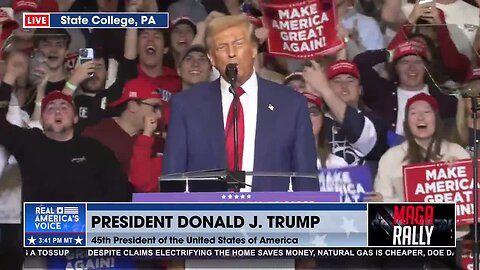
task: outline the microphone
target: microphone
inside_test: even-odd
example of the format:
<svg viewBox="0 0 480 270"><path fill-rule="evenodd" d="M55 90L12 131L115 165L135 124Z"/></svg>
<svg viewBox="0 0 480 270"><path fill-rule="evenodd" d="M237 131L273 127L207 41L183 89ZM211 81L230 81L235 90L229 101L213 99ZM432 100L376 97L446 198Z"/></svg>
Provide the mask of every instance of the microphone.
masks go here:
<svg viewBox="0 0 480 270"><path fill-rule="evenodd" d="M234 88L237 79L238 71L237 64L235 63L229 63L225 68L225 74L227 78L226 78L229 84L230 83Z"/></svg>

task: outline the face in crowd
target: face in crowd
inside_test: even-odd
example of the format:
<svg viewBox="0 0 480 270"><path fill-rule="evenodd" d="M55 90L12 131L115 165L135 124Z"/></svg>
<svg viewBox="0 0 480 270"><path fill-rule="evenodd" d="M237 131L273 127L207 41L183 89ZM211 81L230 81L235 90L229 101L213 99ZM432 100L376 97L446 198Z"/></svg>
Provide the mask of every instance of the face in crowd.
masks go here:
<svg viewBox="0 0 480 270"><path fill-rule="evenodd" d="M222 76L226 79L225 68L229 63L234 63L238 64L238 75L237 82L239 86L246 82L253 72L254 60L257 54L257 46L256 42L252 40L248 28L249 24L247 20L245 23L238 24L218 32L213 35L208 46L209 48L209 53L212 63L219 71Z"/></svg>
<svg viewBox="0 0 480 270"><path fill-rule="evenodd" d="M144 119L147 117L152 117L158 120L161 118L161 106L162 102L160 98L148 98L150 99L138 100L133 100L129 101L128 108L133 115L133 123L135 127L139 130L143 129L144 125Z"/></svg>
<svg viewBox="0 0 480 270"><path fill-rule="evenodd" d="M95 93L104 90L107 76L107 66L106 68L107 63L105 63L105 59L103 58L96 58L93 60L95 64L95 71L93 76L88 79L84 82L81 84L83 90L90 93Z"/></svg>
<svg viewBox="0 0 480 270"><path fill-rule="evenodd" d="M56 70L63 67L67 53L68 46L67 43L67 39L63 37L48 37L48 38L40 40L38 44L38 50L42 53L45 58L45 63L50 70Z"/></svg>
<svg viewBox="0 0 480 270"><path fill-rule="evenodd" d="M427 102L423 100L418 100L411 104L408 110L407 119L409 128L412 134L415 139L423 140L432 138L435 132L436 128L436 117L435 112L431 105Z"/></svg>
<svg viewBox="0 0 480 270"><path fill-rule="evenodd" d="M361 88L359 79L349 74L340 74L330 79L330 85L333 90L338 97L347 104L354 107L358 107L359 100L361 92Z"/></svg>
<svg viewBox="0 0 480 270"><path fill-rule="evenodd" d="M396 72L399 78L400 86L409 90L420 90L424 87L425 83L425 65L424 61L420 56L414 55L408 55L398 60L395 66Z"/></svg>
<svg viewBox="0 0 480 270"><path fill-rule="evenodd" d="M73 107L66 101L62 99L57 99L48 103L42 113L41 116L42 125L45 133L50 133L60 135L66 135L72 131L74 124L78 123L78 118L75 113Z"/></svg>
<svg viewBox="0 0 480 270"><path fill-rule="evenodd" d="M162 64L164 51L165 51L164 36L162 30L154 29L144 29L139 33L138 42L138 46L139 60L142 65L149 67L154 67Z"/></svg>
<svg viewBox="0 0 480 270"><path fill-rule="evenodd" d="M203 53L198 51L192 51L187 54L184 58L180 64L178 71L183 81L188 85L193 85L197 83L204 82L208 82L210 78L212 68L210 61L207 56Z"/></svg>
<svg viewBox="0 0 480 270"><path fill-rule="evenodd" d="M190 25L184 23L180 23L175 26L172 30L170 36L170 42L171 48L175 53L179 54L183 54L191 45L193 41L195 35L194 31Z"/></svg>

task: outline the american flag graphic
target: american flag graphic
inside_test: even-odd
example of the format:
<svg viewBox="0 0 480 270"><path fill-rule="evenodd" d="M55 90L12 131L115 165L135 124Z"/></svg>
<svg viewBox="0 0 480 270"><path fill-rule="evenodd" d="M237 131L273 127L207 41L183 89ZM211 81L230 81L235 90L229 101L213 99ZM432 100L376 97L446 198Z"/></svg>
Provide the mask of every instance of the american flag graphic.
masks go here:
<svg viewBox="0 0 480 270"><path fill-rule="evenodd" d="M63 207L63 214L66 214L77 215L79 211L78 212L78 207Z"/></svg>

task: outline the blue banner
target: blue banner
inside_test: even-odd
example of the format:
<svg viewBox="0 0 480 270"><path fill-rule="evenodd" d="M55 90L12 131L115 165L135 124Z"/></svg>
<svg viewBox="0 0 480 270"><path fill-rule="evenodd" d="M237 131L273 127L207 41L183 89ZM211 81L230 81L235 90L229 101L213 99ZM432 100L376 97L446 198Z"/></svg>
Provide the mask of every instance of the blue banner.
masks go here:
<svg viewBox="0 0 480 270"><path fill-rule="evenodd" d="M365 165L363 166L348 167L332 169L323 169L319 171L319 177L320 191L325 192L340 192L340 200L343 202L362 202L365 193L373 190L373 179L369 167Z"/></svg>
<svg viewBox="0 0 480 270"><path fill-rule="evenodd" d="M86 204L80 203L25 203L24 208L24 224L25 228L24 239L24 245L27 247L54 247L58 246L69 247L78 247L85 246L86 226Z"/></svg>

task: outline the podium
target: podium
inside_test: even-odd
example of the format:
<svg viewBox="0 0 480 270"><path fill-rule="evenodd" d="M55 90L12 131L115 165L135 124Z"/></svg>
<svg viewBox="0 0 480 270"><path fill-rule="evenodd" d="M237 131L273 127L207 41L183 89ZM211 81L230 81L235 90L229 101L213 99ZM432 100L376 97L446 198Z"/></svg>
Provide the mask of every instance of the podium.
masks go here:
<svg viewBox="0 0 480 270"><path fill-rule="evenodd" d="M340 192L302 191L290 192L286 190L284 191L250 192L232 192L224 190L215 190L204 192L189 192L187 187L193 183L219 183L226 187L227 184L239 184L234 181L229 183L227 179L228 171L220 169L221 170L210 170L180 173L161 176L159 180L160 190L162 191L162 181L173 183L177 189L176 192L144 193L135 193L133 196L133 202L209 202L213 203L218 202L226 203L245 202L281 202L285 203L290 202L340 202ZM245 172L245 176L260 177L273 177L288 178L291 184L294 178L304 178L310 181L318 181L318 174L314 173L280 172Z"/></svg>

